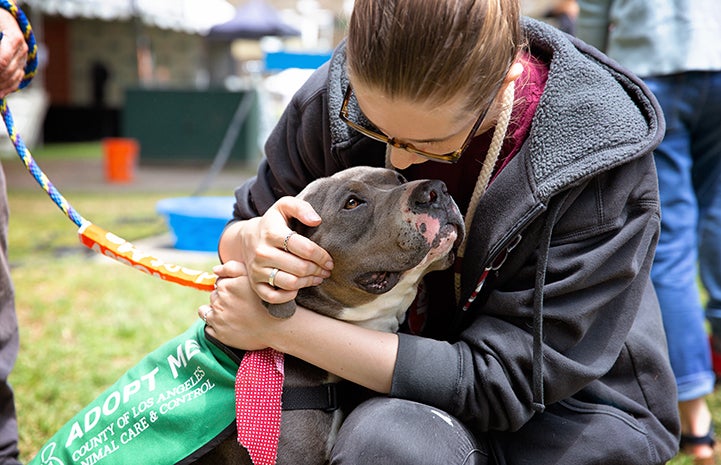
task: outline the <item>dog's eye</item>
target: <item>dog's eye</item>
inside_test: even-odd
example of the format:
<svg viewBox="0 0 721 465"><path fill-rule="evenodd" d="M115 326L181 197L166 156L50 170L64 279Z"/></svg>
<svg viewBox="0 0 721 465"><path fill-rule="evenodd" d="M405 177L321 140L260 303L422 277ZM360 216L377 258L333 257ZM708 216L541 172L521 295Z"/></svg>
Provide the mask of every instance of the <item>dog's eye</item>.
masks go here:
<svg viewBox="0 0 721 465"><path fill-rule="evenodd" d="M396 173L396 177L400 185L401 184L405 184L407 181L405 177L401 174L400 173Z"/></svg>
<svg viewBox="0 0 721 465"><path fill-rule="evenodd" d="M344 205L344 209L349 210L355 209L356 208L366 202L354 196L350 196L346 201Z"/></svg>

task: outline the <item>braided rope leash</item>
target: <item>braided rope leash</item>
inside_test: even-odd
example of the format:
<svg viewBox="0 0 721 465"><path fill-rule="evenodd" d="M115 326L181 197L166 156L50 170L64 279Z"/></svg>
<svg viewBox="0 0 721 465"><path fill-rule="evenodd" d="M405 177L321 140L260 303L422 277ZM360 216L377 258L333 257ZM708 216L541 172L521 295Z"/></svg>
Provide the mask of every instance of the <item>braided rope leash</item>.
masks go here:
<svg viewBox="0 0 721 465"><path fill-rule="evenodd" d="M13 118L5 98L0 100L0 111L10 139L18 155L28 171L42 188L69 219L79 227L78 233L81 243L89 248L146 273L168 281L202 290L211 291L217 278L215 274L166 263L158 258L140 251L129 242L93 224L78 213L53 184L35 161L16 129ZM20 85L21 89L27 86L36 73L38 47L30 24L24 13L11 0L0 0L0 7L10 12L17 20L29 49L24 78ZM0 31L0 41L3 36Z"/></svg>
<svg viewBox="0 0 721 465"><path fill-rule="evenodd" d="M507 132L512 112L515 93L515 80L507 86L502 97L502 110L495 127L490 144L470 200L465 217L465 235L457 253L457 259L463 260L470 231L471 224L480 200L487 190L494 169L501 151L504 139ZM463 306L466 311L480 291L492 266L492 265L484 270L473 293ZM460 303L461 291L461 274L457 270L454 274L454 282L456 301Z"/></svg>

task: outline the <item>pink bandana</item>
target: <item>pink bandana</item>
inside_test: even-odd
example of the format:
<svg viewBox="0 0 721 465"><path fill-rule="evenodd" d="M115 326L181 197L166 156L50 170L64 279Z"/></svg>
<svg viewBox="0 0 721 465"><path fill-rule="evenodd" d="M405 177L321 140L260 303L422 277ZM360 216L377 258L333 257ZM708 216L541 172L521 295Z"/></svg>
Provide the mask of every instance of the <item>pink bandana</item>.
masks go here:
<svg viewBox="0 0 721 465"><path fill-rule="evenodd" d="M238 437L238 442L246 448L254 465L272 465L276 463L277 451L281 420L281 401L284 373L284 354L269 348L263 350L246 352L240 364L236 378L236 414Z"/></svg>

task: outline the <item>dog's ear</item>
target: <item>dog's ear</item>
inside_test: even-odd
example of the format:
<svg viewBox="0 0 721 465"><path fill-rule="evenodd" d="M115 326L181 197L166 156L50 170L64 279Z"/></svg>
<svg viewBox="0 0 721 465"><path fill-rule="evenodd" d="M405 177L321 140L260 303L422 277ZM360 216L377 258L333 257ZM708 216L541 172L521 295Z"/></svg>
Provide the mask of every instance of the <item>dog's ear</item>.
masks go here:
<svg viewBox="0 0 721 465"><path fill-rule="evenodd" d="M295 218L290 218L289 225L290 229L301 235L305 237L310 237L313 232L318 228L312 227L307 226Z"/></svg>
<svg viewBox="0 0 721 465"><path fill-rule="evenodd" d="M263 303L266 307L270 315L276 318L283 319L289 318L294 315L296 309L296 305L295 300L291 300L291 301L279 304L273 304L263 301Z"/></svg>
<svg viewBox="0 0 721 465"><path fill-rule="evenodd" d="M296 308L296 304L295 300L291 300L291 301L279 304L271 304L264 301L263 303L266 307L271 315L277 318L284 319L291 317L295 312ZM289 225L290 229L303 236L308 237L315 231L316 227L308 227L301 222L294 218L290 218Z"/></svg>

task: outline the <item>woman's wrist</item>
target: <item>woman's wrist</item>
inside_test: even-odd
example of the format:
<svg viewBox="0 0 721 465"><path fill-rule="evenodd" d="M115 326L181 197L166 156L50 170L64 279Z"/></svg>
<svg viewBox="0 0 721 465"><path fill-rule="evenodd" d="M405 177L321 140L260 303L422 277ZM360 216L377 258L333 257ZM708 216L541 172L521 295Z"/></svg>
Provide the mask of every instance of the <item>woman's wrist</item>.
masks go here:
<svg viewBox="0 0 721 465"><path fill-rule="evenodd" d="M225 228L219 240L218 250L220 261L224 263L230 260L244 262L243 245L243 236L244 232L252 223L260 220L260 218L254 218L247 220L242 220L231 223Z"/></svg>
<svg viewBox="0 0 721 465"><path fill-rule="evenodd" d="M398 349L398 338L396 334L367 329L350 323L325 316L299 306L294 316L286 320L279 321L268 330L266 342L269 346L281 352L292 355L338 376L378 392L389 393Z"/></svg>

